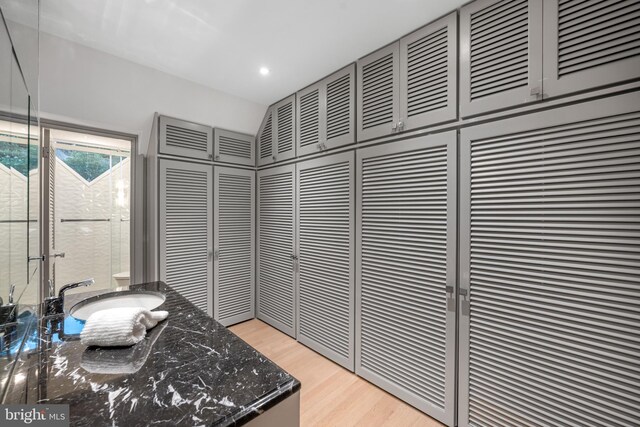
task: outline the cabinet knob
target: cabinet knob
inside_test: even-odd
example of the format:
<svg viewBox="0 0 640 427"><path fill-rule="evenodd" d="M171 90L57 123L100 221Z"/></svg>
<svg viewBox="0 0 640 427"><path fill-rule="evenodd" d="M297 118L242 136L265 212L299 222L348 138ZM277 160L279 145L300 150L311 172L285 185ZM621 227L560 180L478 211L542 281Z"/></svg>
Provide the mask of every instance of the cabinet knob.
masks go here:
<svg viewBox="0 0 640 427"><path fill-rule="evenodd" d="M392 125L392 133L397 131L397 123L394 122Z"/></svg>
<svg viewBox="0 0 640 427"><path fill-rule="evenodd" d="M404 130L404 121L400 120L397 124L397 131L400 132Z"/></svg>
<svg viewBox="0 0 640 427"><path fill-rule="evenodd" d="M209 160L213 160L213 154L208 154L208 158Z"/></svg>
<svg viewBox="0 0 640 427"><path fill-rule="evenodd" d="M272 157L273 161L276 161L276 157L274 154Z"/></svg>
<svg viewBox="0 0 640 427"><path fill-rule="evenodd" d="M542 97L542 91L540 87L541 86L535 86L530 88L530 95L536 98L537 99L541 99Z"/></svg>

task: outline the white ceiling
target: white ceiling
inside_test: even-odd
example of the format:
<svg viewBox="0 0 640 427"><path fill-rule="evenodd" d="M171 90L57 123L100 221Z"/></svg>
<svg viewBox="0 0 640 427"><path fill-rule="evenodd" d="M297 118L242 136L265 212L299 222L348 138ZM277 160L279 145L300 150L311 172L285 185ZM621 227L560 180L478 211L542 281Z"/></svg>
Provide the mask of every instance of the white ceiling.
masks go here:
<svg viewBox="0 0 640 427"><path fill-rule="evenodd" d="M264 104L270 104L319 79L335 70L464 4L466 0L182 0L41 0L41 30L58 36L209 87ZM261 66L267 66L272 72L266 78L258 72Z"/></svg>

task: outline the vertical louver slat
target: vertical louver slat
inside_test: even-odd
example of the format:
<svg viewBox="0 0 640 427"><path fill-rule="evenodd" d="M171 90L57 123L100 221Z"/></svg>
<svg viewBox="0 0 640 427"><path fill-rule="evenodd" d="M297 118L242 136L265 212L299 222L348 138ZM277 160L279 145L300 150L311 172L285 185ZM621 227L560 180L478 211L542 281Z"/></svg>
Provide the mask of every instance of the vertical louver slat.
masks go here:
<svg viewBox="0 0 640 427"><path fill-rule="evenodd" d="M300 164L298 179L299 308L298 315L298 339L349 369L353 370L353 294L352 257L352 194L353 154L348 154Z"/></svg>
<svg viewBox="0 0 640 427"><path fill-rule="evenodd" d="M361 170L359 218L360 222L358 279L359 291L359 341L358 372L447 424L453 421L453 367L455 330L453 314L447 310L447 285L455 284L455 187L450 178L455 171L455 133L448 133L412 142L413 147L399 146L394 150L374 147L369 153L363 152L359 165Z"/></svg>
<svg viewBox="0 0 640 427"><path fill-rule="evenodd" d="M259 241L258 284L258 317L263 320L291 335L295 335L295 296L292 254L293 256L294 220L294 166L288 166L259 173L258 180L259 213L258 236Z"/></svg>
<svg viewBox="0 0 640 427"><path fill-rule="evenodd" d="M161 262L161 279L205 312L210 312L209 300L212 286L209 252L211 248L211 173L211 167L171 161L162 161L161 190L163 192L161 210L161 240L163 256Z"/></svg>
<svg viewBox="0 0 640 427"><path fill-rule="evenodd" d="M448 27L444 27L411 43L407 47L407 117L423 114L427 112L447 107L448 103L449 74L448 69L449 46Z"/></svg>
<svg viewBox="0 0 640 427"><path fill-rule="evenodd" d="M217 168L216 178L217 238L216 247L218 252L217 259L217 301L218 307L217 318L222 324L227 325L248 319L253 317L253 288L254 284L253 245L254 226L253 219L253 172L249 171L224 168Z"/></svg>
<svg viewBox="0 0 640 427"><path fill-rule="evenodd" d="M526 87L528 83L528 45L529 39L528 16L528 0L502 0L471 14L470 23L470 99L473 100L503 92L519 87Z"/></svg>
<svg viewBox="0 0 640 427"><path fill-rule="evenodd" d="M299 117L300 139L299 143L301 147L314 144L320 143L320 100L319 89L316 88L315 90L300 96L300 113Z"/></svg>
<svg viewBox="0 0 640 427"><path fill-rule="evenodd" d="M351 107L352 103L351 99L352 95L351 90L351 74L347 74L327 84L326 138L328 141L349 134L352 130L352 119L351 117L352 111Z"/></svg>
<svg viewBox="0 0 640 427"><path fill-rule="evenodd" d="M558 75L562 76L600 66L604 64L640 55L640 3L634 0L620 1L590 1L567 0L558 2Z"/></svg>
<svg viewBox="0 0 640 427"><path fill-rule="evenodd" d="M278 107L276 112L277 116L277 153L283 153L293 150L294 134L294 109L293 102L288 102Z"/></svg>
<svg viewBox="0 0 640 427"><path fill-rule="evenodd" d="M640 425L640 220L640 113L635 113L579 122L506 136L472 138L466 146L469 172L468 218L463 225L469 232L468 253L463 253L468 266L470 302L468 337L468 413L464 425L595 425L621 426Z"/></svg>
<svg viewBox="0 0 640 427"><path fill-rule="evenodd" d="M361 126L364 130L377 126L392 123L394 118L394 53L390 52L382 57L362 67L362 99Z"/></svg>
<svg viewBox="0 0 640 427"><path fill-rule="evenodd" d="M273 119L273 115L271 111L268 111L266 119L263 128L260 134L259 141L260 157L261 159L270 158L273 154L273 136L272 131Z"/></svg>

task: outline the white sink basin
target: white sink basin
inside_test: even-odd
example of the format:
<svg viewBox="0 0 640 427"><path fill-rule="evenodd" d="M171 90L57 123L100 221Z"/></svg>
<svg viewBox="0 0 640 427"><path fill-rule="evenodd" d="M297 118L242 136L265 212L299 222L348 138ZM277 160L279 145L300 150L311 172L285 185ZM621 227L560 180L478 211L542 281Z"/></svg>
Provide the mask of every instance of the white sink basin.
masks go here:
<svg viewBox="0 0 640 427"><path fill-rule="evenodd" d="M75 304L70 311L70 315L75 318L81 320L87 320L91 314L97 311L111 308L134 307L142 307L151 310L163 304L166 298L164 294L158 292L146 291L126 290L128 291L111 292L90 297Z"/></svg>

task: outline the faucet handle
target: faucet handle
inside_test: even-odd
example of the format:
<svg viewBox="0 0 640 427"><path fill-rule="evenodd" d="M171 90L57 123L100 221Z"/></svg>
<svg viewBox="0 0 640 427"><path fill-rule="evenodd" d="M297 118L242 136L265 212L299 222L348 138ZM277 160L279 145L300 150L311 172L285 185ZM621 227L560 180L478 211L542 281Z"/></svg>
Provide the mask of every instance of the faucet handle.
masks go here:
<svg viewBox="0 0 640 427"><path fill-rule="evenodd" d="M13 304L14 302L14 293L16 285L15 286L15 283L10 285L9 290L8 300L8 304Z"/></svg>

